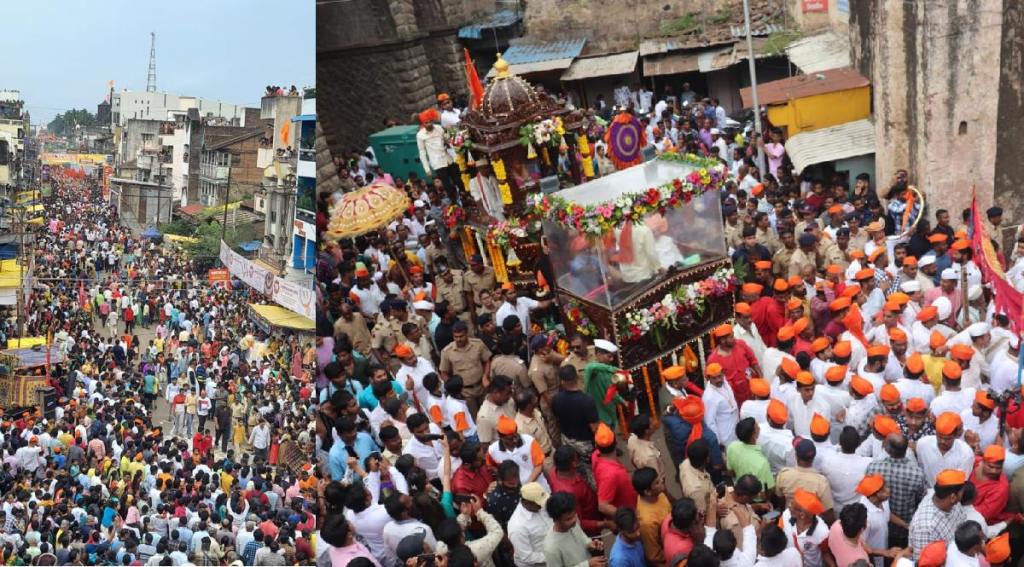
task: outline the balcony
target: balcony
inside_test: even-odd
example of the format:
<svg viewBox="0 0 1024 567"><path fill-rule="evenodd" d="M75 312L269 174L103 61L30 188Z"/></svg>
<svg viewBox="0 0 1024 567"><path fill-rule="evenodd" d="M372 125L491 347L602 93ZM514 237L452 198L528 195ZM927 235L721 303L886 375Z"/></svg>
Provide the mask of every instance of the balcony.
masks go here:
<svg viewBox="0 0 1024 567"><path fill-rule="evenodd" d="M230 168L227 166L221 166L210 164L201 164L200 169L200 177L210 181L219 182L223 181L226 182Z"/></svg>
<svg viewBox="0 0 1024 567"><path fill-rule="evenodd" d="M316 162L316 153L314 149L304 149L300 148L298 151L298 160L301 161Z"/></svg>

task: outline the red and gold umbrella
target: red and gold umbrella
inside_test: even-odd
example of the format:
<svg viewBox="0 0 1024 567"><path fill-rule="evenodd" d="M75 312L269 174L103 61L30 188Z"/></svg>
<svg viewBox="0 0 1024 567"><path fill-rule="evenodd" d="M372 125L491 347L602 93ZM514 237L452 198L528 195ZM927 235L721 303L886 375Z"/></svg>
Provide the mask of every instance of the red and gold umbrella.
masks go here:
<svg viewBox="0 0 1024 567"><path fill-rule="evenodd" d="M404 191L384 183L375 183L343 195L341 200L333 207L326 237L332 240L338 240L362 235L385 226L408 209L410 200Z"/></svg>

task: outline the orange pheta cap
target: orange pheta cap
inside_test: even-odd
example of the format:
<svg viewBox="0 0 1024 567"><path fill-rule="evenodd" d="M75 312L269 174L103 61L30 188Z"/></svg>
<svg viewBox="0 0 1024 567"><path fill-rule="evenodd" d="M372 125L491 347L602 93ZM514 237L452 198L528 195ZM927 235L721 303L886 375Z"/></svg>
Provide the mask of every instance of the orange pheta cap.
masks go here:
<svg viewBox="0 0 1024 567"><path fill-rule="evenodd" d="M962 421L959 415L953 412L943 412L936 418L935 427L937 433L943 435L953 435L962 425Z"/></svg>
<svg viewBox="0 0 1024 567"><path fill-rule="evenodd" d="M829 435L830 431L830 422L818 413L814 413L810 423L810 430L811 434L820 437Z"/></svg>
<svg viewBox="0 0 1024 567"><path fill-rule="evenodd" d="M857 485L856 490L859 494L868 497L876 493L884 487L884 477L879 474L868 474Z"/></svg>

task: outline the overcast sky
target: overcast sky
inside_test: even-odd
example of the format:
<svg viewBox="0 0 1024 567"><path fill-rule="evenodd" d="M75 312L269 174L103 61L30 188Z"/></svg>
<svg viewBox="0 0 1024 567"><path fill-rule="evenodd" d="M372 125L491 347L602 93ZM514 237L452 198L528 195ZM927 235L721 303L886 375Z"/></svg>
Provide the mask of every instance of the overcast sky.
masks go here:
<svg viewBox="0 0 1024 567"><path fill-rule="evenodd" d="M4 30L0 37L0 50L4 55L0 70L0 89L19 89L35 124L44 124L68 108L86 108L93 112L106 95L108 81L114 80L116 90L146 90L151 31L156 33L157 90L257 107L266 84L303 87L315 85L315 3L311 0L177 0L173 2L142 0L20 0L2 3Z"/></svg>

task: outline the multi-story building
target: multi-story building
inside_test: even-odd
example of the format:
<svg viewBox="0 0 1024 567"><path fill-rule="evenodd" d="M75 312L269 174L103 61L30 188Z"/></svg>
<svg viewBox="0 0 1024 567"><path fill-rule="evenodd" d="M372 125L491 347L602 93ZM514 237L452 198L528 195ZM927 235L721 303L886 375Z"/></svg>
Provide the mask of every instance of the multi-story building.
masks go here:
<svg viewBox="0 0 1024 567"><path fill-rule="evenodd" d="M263 245L259 252L259 258L279 274L284 274L289 263L295 211L295 197L294 193L296 156L295 148L298 134L294 118L302 112L303 100L298 94L265 96L261 99L261 117L271 129L271 134L262 139L259 154L259 165L264 168L261 191L255 196L253 209L264 208L266 217L264 226Z"/></svg>
<svg viewBox="0 0 1024 567"><path fill-rule="evenodd" d="M167 120L170 112L187 110L193 108L197 109L200 117L221 119L238 126L245 126L244 122L246 111L244 106L224 102L163 92L143 92L126 90L111 95L110 116L112 126L123 126L131 119Z"/></svg>
<svg viewBox="0 0 1024 567"><path fill-rule="evenodd" d="M214 143L205 142L200 153L198 202L206 206L213 206L240 199L245 193L254 193L261 188L264 170L256 162L261 139L269 134L266 129L262 128L242 128L233 136Z"/></svg>
<svg viewBox="0 0 1024 567"><path fill-rule="evenodd" d="M27 115L19 90L0 90L0 186L16 184L20 180L24 154L27 123Z"/></svg>
<svg viewBox="0 0 1024 567"><path fill-rule="evenodd" d="M316 133L316 105L315 90L310 90L302 104L302 114L294 118L297 145L296 188L294 209L292 253L288 274L297 276L310 277L314 273L316 258L316 229L315 225L316 203L316 152L314 148Z"/></svg>

